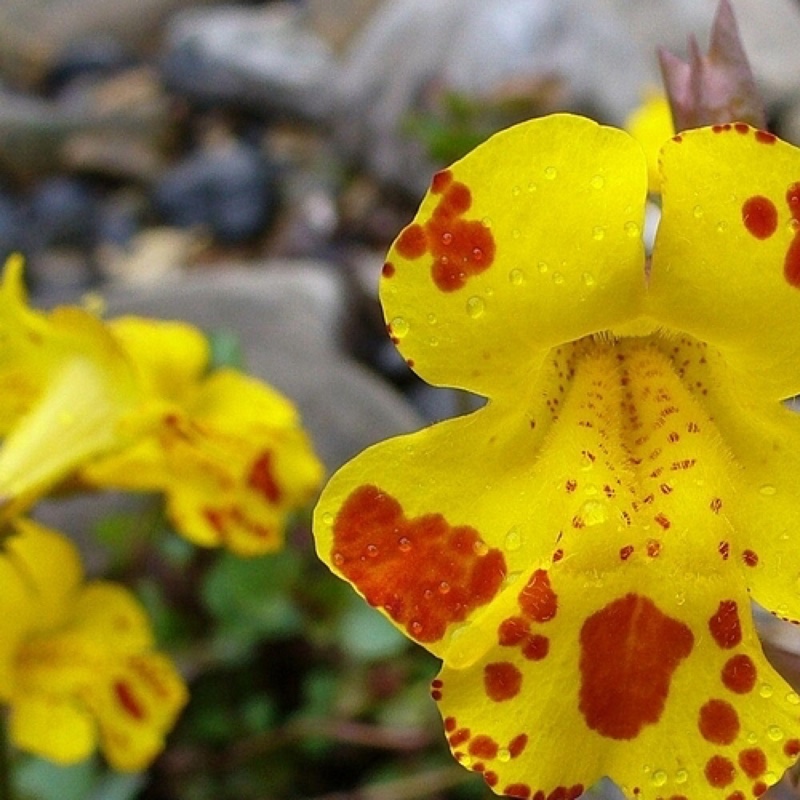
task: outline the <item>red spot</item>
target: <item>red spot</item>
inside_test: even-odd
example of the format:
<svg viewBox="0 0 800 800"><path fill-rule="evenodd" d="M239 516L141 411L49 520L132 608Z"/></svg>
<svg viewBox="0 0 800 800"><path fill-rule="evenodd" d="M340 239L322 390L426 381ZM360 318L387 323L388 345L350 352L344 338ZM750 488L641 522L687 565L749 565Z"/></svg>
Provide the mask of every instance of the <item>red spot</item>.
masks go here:
<svg viewBox="0 0 800 800"><path fill-rule="evenodd" d="M671 524L670 520L662 513L655 516L654 520L665 530L670 528Z"/></svg>
<svg viewBox="0 0 800 800"><path fill-rule="evenodd" d="M425 231L421 225L414 223L403 229L396 241L394 246L397 251L403 258L410 259L415 259L420 257L425 254L428 245Z"/></svg>
<svg viewBox="0 0 800 800"><path fill-rule="evenodd" d="M735 768L732 762L723 756L715 755L707 763L704 771L706 779L711 786L718 788L723 788L733 782L735 774Z"/></svg>
<svg viewBox="0 0 800 800"><path fill-rule="evenodd" d="M709 629L713 638L722 649L730 649L738 645L742 639L741 625L738 613L737 603L731 599L720 602L717 612L709 620Z"/></svg>
<svg viewBox="0 0 800 800"><path fill-rule="evenodd" d="M504 796L510 797L528 799L531 795L531 788L527 784L521 783L516 783L514 784L510 784L504 788L503 793Z"/></svg>
<svg viewBox="0 0 800 800"><path fill-rule="evenodd" d="M553 552L552 561L555 563L563 559L564 553L563 549L560 548Z"/></svg>
<svg viewBox="0 0 800 800"><path fill-rule="evenodd" d="M749 549L745 549L742 554L742 558L746 566L751 567L756 567L759 561L759 558L756 552Z"/></svg>
<svg viewBox="0 0 800 800"><path fill-rule="evenodd" d="M477 531L467 526L450 526L441 514L428 514L410 519L406 517L399 502L376 487L367 485L355 489L344 503L334 523L332 553L339 571L359 589L371 605L382 608L420 642L438 641L443 637L448 625L463 621L471 611L489 602L498 592L506 574L505 560L500 550L484 546Z"/></svg>
<svg viewBox="0 0 800 800"><path fill-rule="evenodd" d="M394 276L396 269L394 265L390 262L384 262L382 269L382 276L386 278L390 278Z"/></svg>
<svg viewBox="0 0 800 800"><path fill-rule="evenodd" d="M128 684L122 681L116 681L113 685L114 694L122 707L129 715L137 720L143 720L146 716L145 710L136 697Z"/></svg>
<svg viewBox="0 0 800 800"><path fill-rule="evenodd" d="M515 646L525 640L529 635L529 626L526 620L520 617L511 617L503 620L498 628L498 643L502 646Z"/></svg>
<svg viewBox="0 0 800 800"><path fill-rule="evenodd" d="M549 638L539 635L531 635L524 644L522 648L522 652L525 658L531 660L536 661L544 659L548 655L549 649Z"/></svg>
<svg viewBox="0 0 800 800"><path fill-rule="evenodd" d="M493 787L498 783L499 779L498 775L492 771L488 771L483 774L484 779L488 786Z"/></svg>
<svg viewBox="0 0 800 800"><path fill-rule="evenodd" d="M800 227L798 227L787 251L784 263L784 275L786 279L792 286L800 288ZM791 185L787 191L786 199L794 224L800 224L800 181Z"/></svg>
<svg viewBox="0 0 800 800"><path fill-rule="evenodd" d="M767 771L767 761L766 756L760 748L751 748L740 752L738 758L738 762L741 768L749 778L754 779L761 777Z"/></svg>
<svg viewBox="0 0 800 800"><path fill-rule="evenodd" d="M545 570L539 569L534 572L518 596L518 602L521 610L534 621L545 622L553 618L557 612L557 596L551 587L548 574Z"/></svg>
<svg viewBox="0 0 800 800"><path fill-rule="evenodd" d="M719 513L721 509L723 504L721 498L714 498L710 503L710 508L714 514Z"/></svg>
<svg viewBox="0 0 800 800"><path fill-rule="evenodd" d="M524 733L521 733L514 738L509 744L508 749L511 758L516 758L522 754L526 747L528 742L528 735Z"/></svg>
<svg viewBox="0 0 800 800"><path fill-rule="evenodd" d="M777 141L777 137L773 134L766 131L760 130L756 130L755 134L755 138L759 143L766 144L773 144Z"/></svg>
<svg viewBox="0 0 800 800"><path fill-rule="evenodd" d="M743 792L736 790L726 797L726 800L746 800L745 795Z"/></svg>
<svg viewBox="0 0 800 800"><path fill-rule="evenodd" d="M250 471L248 478L248 486L259 492L271 503L276 504L280 502L283 493L275 478L272 460L273 454L269 452L265 452L255 461Z"/></svg>
<svg viewBox="0 0 800 800"><path fill-rule="evenodd" d="M661 550L662 546L660 541L654 539L650 539L647 543L647 555L651 557L657 557Z"/></svg>
<svg viewBox="0 0 800 800"><path fill-rule="evenodd" d="M683 137L679 134L676 135L672 137L672 141L679 143L683 141Z"/></svg>
<svg viewBox="0 0 800 800"><path fill-rule="evenodd" d="M461 728L453 733L448 739L451 747L456 747L468 741L471 737L471 731L467 728Z"/></svg>
<svg viewBox="0 0 800 800"><path fill-rule="evenodd" d="M691 653L695 637L685 624L666 615L647 597L630 593L606 606L586 619L580 633L581 654L580 659L581 684L579 708L590 728L607 737L622 740L635 738L645 725L657 723L663 712L673 674L680 662Z"/></svg>
<svg viewBox="0 0 800 800"><path fill-rule="evenodd" d="M495 702L500 702L511 699L520 692L522 681L522 674L517 667L509 662L498 662L487 664L484 669L484 684L487 696Z"/></svg>
<svg viewBox="0 0 800 800"><path fill-rule="evenodd" d="M433 700L438 702L442 699L443 695L442 691L438 689L431 689L430 694Z"/></svg>
<svg viewBox="0 0 800 800"><path fill-rule="evenodd" d="M752 790L754 797L759 797L767 791L768 787L766 783L762 781L759 781L753 785Z"/></svg>
<svg viewBox="0 0 800 800"><path fill-rule="evenodd" d="M449 716L444 719L444 725L445 731L449 733L455 730L457 723L454 717Z"/></svg>
<svg viewBox="0 0 800 800"><path fill-rule="evenodd" d="M625 561L632 555L634 551L634 547L631 545L627 545L620 549L619 556L621 560Z"/></svg>
<svg viewBox="0 0 800 800"><path fill-rule="evenodd" d="M723 684L732 691L738 694L746 694L753 690L756 682L757 672L755 665L749 656L745 654L740 654L733 657L727 661L722 670L721 677Z"/></svg>
<svg viewBox="0 0 800 800"><path fill-rule="evenodd" d="M722 556L723 560L728 560L730 553L730 547L729 542L725 541L721 541L718 546L718 553Z"/></svg>
<svg viewBox="0 0 800 800"><path fill-rule="evenodd" d="M750 131L750 126L744 123L734 123L734 130L741 134L746 134Z"/></svg>
<svg viewBox="0 0 800 800"><path fill-rule="evenodd" d="M489 736L481 734L475 737L470 743L468 750L470 755L487 760L495 759L499 748L497 743Z"/></svg>
<svg viewBox="0 0 800 800"><path fill-rule="evenodd" d="M789 757L797 757L800 753L800 739L791 739L786 742L783 749L785 754Z"/></svg>
<svg viewBox="0 0 800 800"><path fill-rule="evenodd" d="M778 214L775 204L766 197L758 195L749 198L743 203L741 211L742 219L745 227L751 235L758 239L763 240L772 236L777 228L778 220Z"/></svg>
<svg viewBox="0 0 800 800"><path fill-rule="evenodd" d="M740 728L738 716L734 708L727 701L712 699L702 706L699 713L698 725L700 732L704 739L714 744L726 745L732 743L738 735Z"/></svg>
<svg viewBox="0 0 800 800"><path fill-rule="evenodd" d="M712 126L712 131L715 133L726 132L730 131L732 127L730 123L725 123L723 124L717 124Z"/></svg>
<svg viewBox="0 0 800 800"><path fill-rule="evenodd" d="M440 195L440 199L429 220L423 224L414 223L406 227L396 241L394 247L401 256L408 259L417 259L429 252L432 259L431 268L433 281L441 291L448 292L460 289L471 276L481 273L493 263L496 249L495 241L490 230L482 221L462 219L472 204L471 190L464 184L453 180L452 172L446 170L435 174L432 183L432 193Z"/></svg>

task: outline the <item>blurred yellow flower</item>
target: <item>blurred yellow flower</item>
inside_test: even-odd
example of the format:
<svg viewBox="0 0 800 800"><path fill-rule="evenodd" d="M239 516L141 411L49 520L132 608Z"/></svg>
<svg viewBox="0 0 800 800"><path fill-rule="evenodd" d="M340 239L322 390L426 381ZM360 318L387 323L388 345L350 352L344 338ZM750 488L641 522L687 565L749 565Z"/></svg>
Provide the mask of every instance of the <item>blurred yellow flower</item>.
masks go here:
<svg viewBox="0 0 800 800"><path fill-rule="evenodd" d="M168 514L178 532L200 546L224 546L242 556L260 555L281 548L288 515L313 500L324 472L291 402L274 389L235 370L224 368L205 374L208 356L206 341L199 332L185 325L124 317L109 323L114 334L136 366L142 384L146 385L151 402L140 412L151 420L149 425L134 417L136 429L150 429L130 446L86 464L81 476L94 486L165 492Z"/></svg>
<svg viewBox="0 0 800 800"><path fill-rule="evenodd" d="M647 161L648 171L648 184L651 192L656 193L660 192L660 174L658 162L660 152L665 142L672 137L675 133L670 106L667 99L664 95L652 93L641 106L634 111L626 121L625 128L643 147Z"/></svg>
<svg viewBox="0 0 800 800"><path fill-rule="evenodd" d="M750 615L750 596L777 615L800 623L800 551L794 537L800 506L795 484L800 468L800 418L781 403L800 389L800 150L741 122L684 132L665 142L660 157L663 213L648 271L642 233L648 168L641 146L625 133L573 115L554 115L506 129L435 177L416 217L396 238L383 269L381 297L391 336L414 371L434 385L458 386L489 398L481 410L374 446L341 468L324 490L313 520L319 555L399 628L445 662L432 687L454 755L500 794L536 800L569 800L606 774L631 798L722 798L742 800L765 792L800 754L800 698L764 658Z"/></svg>
<svg viewBox="0 0 800 800"><path fill-rule="evenodd" d="M144 770L163 748L165 738L187 699L187 689L169 658L155 650L149 623L136 598L121 585L102 581L84 582L79 557L73 545L63 535L20 517L12 523L0 556L0 701L8 705L11 741L20 748L65 765L85 759L99 746L112 768L125 771Z"/></svg>

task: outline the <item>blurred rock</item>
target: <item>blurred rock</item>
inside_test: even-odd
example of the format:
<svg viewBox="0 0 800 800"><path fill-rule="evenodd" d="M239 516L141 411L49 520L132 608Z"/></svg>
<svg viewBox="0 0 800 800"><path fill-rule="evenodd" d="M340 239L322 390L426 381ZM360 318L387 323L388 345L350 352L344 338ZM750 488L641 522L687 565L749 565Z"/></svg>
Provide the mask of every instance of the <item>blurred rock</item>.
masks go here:
<svg viewBox="0 0 800 800"><path fill-rule="evenodd" d="M210 9L191 9L176 15L167 27L165 49L161 64L163 79L168 89L197 103L243 107L262 115L271 112L286 112L312 119L322 119L330 109L332 75L336 72L332 49L306 26L303 11L294 4L278 2L256 8L227 6Z"/></svg>
<svg viewBox="0 0 800 800"><path fill-rule="evenodd" d="M28 234L34 249L62 246L90 248L95 241L96 223L100 198L95 188L85 180L67 175L59 175L37 181L30 194L28 204Z"/></svg>
<svg viewBox="0 0 800 800"><path fill-rule="evenodd" d="M43 80L43 92L52 96L68 91L77 83L88 81L95 82L136 66L131 53L114 37L104 34L97 34L79 38L67 43L63 51L58 53Z"/></svg>
<svg viewBox="0 0 800 800"><path fill-rule="evenodd" d="M4 263L6 258L12 253L23 249L25 244L25 224L19 198L9 191L0 188L0 262Z"/></svg>
<svg viewBox="0 0 800 800"><path fill-rule="evenodd" d="M208 134L199 148L159 176L153 187L152 198L155 210L165 224L183 228L201 228L218 241L227 244L236 244L252 240L264 232L275 214L278 203L274 169L261 150L235 138L224 129L215 129Z"/></svg>
<svg viewBox="0 0 800 800"><path fill-rule="evenodd" d="M305 0L304 4L311 29L334 49L336 53L341 53L360 30L374 11L380 4L380 0Z"/></svg>

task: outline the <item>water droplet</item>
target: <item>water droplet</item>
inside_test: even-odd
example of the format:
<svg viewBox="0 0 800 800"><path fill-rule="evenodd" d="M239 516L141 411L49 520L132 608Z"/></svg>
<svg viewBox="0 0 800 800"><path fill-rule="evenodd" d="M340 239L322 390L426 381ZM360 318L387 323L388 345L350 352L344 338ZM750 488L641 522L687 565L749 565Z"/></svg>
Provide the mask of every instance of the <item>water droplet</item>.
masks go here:
<svg viewBox="0 0 800 800"><path fill-rule="evenodd" d="M486 307L485 301L481 298L477 296L473 296L467 300L466 307L467 314L473 319L480 318L485 313Z"/></svg>
<svg viewBox="0 0 800 800"><path fill-rule="evenodd" d="M665 771L661 770L656 770L652 775L652 782L654 786L659 787L664 786L667 781L667 775Z"/></svg>
<svg viewBox="0 0 800 800"><path fill-rule="evenodd" d="M450 245L453 240L453 235L449 232L444 232L441 237L442 243L445 245Z"/></svg>
<svg viewBox="0 0 800 800"><path fill-rule="evenodd" d="M477 248L473 248L472 253L473 260L479 262L483 260L484 254L482 249L475 247Z"/></svg>
<svg viewBox="0 0 800 800"><path fill-rule="evenodd" d="M784 732L780 727L773 725L768 728L767 733L768 737L774 742L781 741L784 737Z"/></svg>
<svg viewBox="0 0 800 800"><path fill-rule="evenodd" d="M437 318L435 314L430 312L427 316L427 320L429 324L433 325L437 323Z"/></svg>
<svg viewBox="0 0 800 800"><path fill-rule="evenodd" d="M702 207L698 205L696 205L693 209L693 216L698 219L702 217L704 213Z"/></svg>
<svg viewBox="0 0 800 800"><path fill-rule="evenodd" d="M412 635L417 636L422 633L423 627L421 623L416 620L412 620L409 624L409 630Z"/></svg>
<svg viewBox="0 0 800 800"><path fill-rule="evenodd" d="M594 226L592 233L593 239L596 241L602 241L605 236L605 228L602 226Z"/></svg>
<svg viewBox="0 0 800 800"><path fill-rule="evenodd" d="M366 546L365 550L368 557L373 558L377 557L379 550L377 546L373 544L370 544Z"/></svg>
<svg viewBox="0 0 800 800"><path fill-rule="evenodd" d="M549 268L547 263L543 261L539 261L537 265L537 268L540 274L542 274L542 275L547 273Z"/></svg>
<svg viewBox="0 0 800 800"><path fill-rule="evenodd" d="M774 610L779 617L787 616L789 612L788 605L781 603L776 606Z"/></svg>
<svg viewBox="0 0 800 800"><path fill-rule="evenodd" d="M676 771L674 779L677 784L684 784L688 781L689 775L688 771L684 769L680 769Z"/></svg>
<svg viewBox="0 0 800 800"><path fill-rule="evenodd" d="M800 695L794 692L791 692L786 695L786 701L791 705L796 705L800 704Z"/></svg>
<svg viewBox="0 0 800 800"><path fill-rule="evenodd" d="M591 287L596 284L596 280L593 274L588 272L584 272L581 277L583 282L586 287Z"/></svg>
<svg viewBox="0 0 800 800"><path fill-rule="evenodd" d="M758 742L758 737L756 733L754 732L749 732L746 738L748 743L751 744L757 744Z"/></svg>
<svg viewBox="0 0 800 800"><path fill-rule="evenodd" d="M396 317L390 321L391 334L398 339L404 338L409 333L409 326L407 321L401 317Z"/></svg>
<svg viewBox="0 0 800 800"><path fill-rule="evenodd" d="M605 180L603 176L598 174L592 177L591 182L591 186L596 189L601 189L605 184Z"/></svg>
<svg viewBox="0 0 800 800"><path fill-rule="evenodd" d="M776 487L770 484L764 484L759 488L759 492L763 495L767 496L771 496L775 495L777 491Z"/></svg>
<svg viewBox="0 0 800 800"><path fill-rule="evenodd" d="M515 227L512 231L512 238L516 239L520 239L521 234L520 230L516 228Z"/></svg>
<svg viewBox="0 0 800 800"><path fill-rule="evenodd" d="M677 592L675 598L676 604L680 606L684 605L686 601L686 596L684 592Z"/></svg>
<svg viewBox="0 0 800 800"><path fill-rule="evenodd" d="M553 283L557 285L562 285L564 282L564 277L560 272L555 272L552 276Z"/></svg>
<svg viewBox="0 0 800 800"><path fill-rule="evenodd" d="M606 521L608 517L608 513L606 503L599 501L591 500L585 502L578 511L579 515L587 526L592 526L600 524Z"/></svg>
<svg viewBox="0 0 800 800"><path fill-rule="evenodd" d="M334 518L333 514L329 512L325 512L321 517L323 524L328 525L332 525Z"/></svg>
<svg viewBox="0 0 800 800"><path fill-rule="evenodd" d="M488 228L491 228L492 224L492 220L489 216L484 216L481 221L484 226Z"/></svg>
<svg viewBox="0 0 800 800"><path fill-rule="evenodd" d="M334 552L332 558L333 562L335 566L342 566L345 560L344 556L339 552Z"/></svg>
<svg viewBox="0 0 800 800"><path fill-rule="evenodd" d="M466 768L468 768L472 765L473 761L472 757L466 754L459 754L458 759L459 763Z"/></svg>
<svg viewBox="0 0 800 800"><path fill-rule="evenodd" d="M552 166L545 167L544 174L545 178L549 180L554 180L557 176L558 173L556 168Z"/></svg>
<svg viewBox="0 0 800 800"><path fill-rule="evenodd" d="M438 587L438 591L441 595L445 595L449 593L451 588L450 584L445 581L441 581Z"/></svg>
<svg viewBox="0 0 800 800"><path fill-rule="evenodd" d="M716 228L717 232L722 233L726 231L728 227L728 223L725 221L720 221L719 223L718 221Z"/></svg>
<svg viewBox="0 0 800 800"><path fill-rule="evenodd" d="M512 527L507 533L504 540L504 548L508 551L515 551L519 550L522 544L522 539L520 531L517 527Z"/></svg>
<svg viewBox="0 0 800 800"><path fill-rule="evenodd" d="M430 347L436 347L439 345L439 341L438 337L430 337L428 341Z"/></svg>
<svg viewBox="0 0 800 800"><path fill-rule="evenodd" d="M473 545L473 550L475 554L479 556L483 556L487 554L489 549L486 543L481 540L477 540Z"/></svg>
<svg viewBox="0 0 800 800"><path fill-rule="evenodd" d="M518 269L512 269L509 274L509 280L513 286L522 286L525 282L525 274L522 270Z"/></svg>
<svg viewBox="0 0 800 800"><path fill-rule="evenodd" d="M629 238L636 238L641 235L641 231L640 227L638 223L634 221L627 221L624 226L624 230L626 234Z"/></svg>
<svg viewBox="0 0 800 800"><path fill-rule="evenodd" d="M759 693L762 698L769 698L773 695L774 689L770 684L762 683L759 689Z"/></svg>
<svg viewBox="0 0 800 800"><path fill-rule="evenodd" d="M515 571L508 573L503 583L504 587L510 586L518 581L522 574L521 571Z"/></svg>
<svg viewBox="0 0 800 800"><path fill-rule="evenodd" d="M509 750L505 748L500 748L497 752L496 757L501 763L505 763L509 762L511 758L511 754Z"/></svg>
<svg viewBox="0 0 800 800"><path fill-rule="evenodd" d="M405 537L401 537L398 541L398 547L401 552L408 552L412 549L412 544L409 538Z"/></svg>
<svg viewBox="0 0 800 800"><path fill-rule="evenodd" d="M538 184L532 181L528 184L527 188L530 193L536 192L538 189Z"/></svg>
<svg viewBox="0 0 800 800"><path fill-rule="evenodd" d="M512 194L515 198L519 196L521 192L521 188L517 185L518 186L514 186L512 190Z"/></svg>

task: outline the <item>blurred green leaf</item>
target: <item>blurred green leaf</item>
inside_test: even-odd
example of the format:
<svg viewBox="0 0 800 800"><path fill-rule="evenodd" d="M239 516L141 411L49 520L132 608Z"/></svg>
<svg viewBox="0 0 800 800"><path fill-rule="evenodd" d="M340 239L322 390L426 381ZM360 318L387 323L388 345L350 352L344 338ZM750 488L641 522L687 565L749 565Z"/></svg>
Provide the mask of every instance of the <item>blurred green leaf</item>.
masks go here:
<svg viewBox="0 0 800 800"><path fill-rule="evenodd" d="M98 773L96 762L91 758L72 766L62 766L46 760L32 757L22 760L16 772L16 779L19 795L25 800L85 800L91 796L92 790L97 781Z"/></svg>
<svg viewBox="0 0 800 800"><path fill-rule="evenodd" d="M229 367L237 369L244 369L244 356L239 335L231 330L221 329L208 332L207 337L210 347L210 370L217 369L221 367Z"/></svg>
<svg viewBox="0 0 800 800"><path fill-rule="evenodd" d="M89 800L132 800L146 783L146 775L142 773L131 774L111 773L98 782L88 799Z"/></svg>
<svg viewBox="0 0 800 800"><path fill-rule="evenodd" d="M359 661L369 661L387 658L397 655L406 648L408 640L378 612L358 596L353 593L351 603L338 621L337 632L341 646L347 655Z"/></svg>

